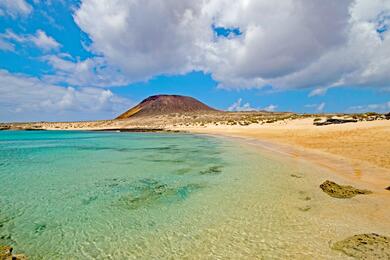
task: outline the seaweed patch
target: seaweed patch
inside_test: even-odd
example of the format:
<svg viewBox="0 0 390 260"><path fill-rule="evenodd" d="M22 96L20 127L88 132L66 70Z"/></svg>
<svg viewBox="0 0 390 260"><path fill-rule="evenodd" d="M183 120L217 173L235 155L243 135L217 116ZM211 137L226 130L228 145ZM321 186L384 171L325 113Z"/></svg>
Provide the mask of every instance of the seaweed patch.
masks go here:
<svg viewBox="0 0 390 260"><path fill-rule="evenodd" d="M45 230L47 228L46 224L35 223L34 226L34 233L38 235L42 234Z"/></svg>
<svg viewBox="0 0 390 260"><path fill-rule="evenodd" d="M190 172L191 170L191 168L182 168L177 170L176 169L175 174L179 175L183 175Z"/></svg>
<svg viewBox="0 0 390 260"><path fill-rule="evenodd" d="M177 201L182 199L186 199L192 192L203 187L202 185L196 184L190 184L178 187L174 186L170 186L166 184L153 179L142 179L130 187L129 192L119 198L118 203L119 206L130 209L137 209L142 207L149 206L156 203L163 202L170 202Z"/></svg>
<svg viewBox="0 0 390 260"><path fill-rule="evenodd" d="M202 171L200 171L201 176L202 175L213 175L222 173L222 170L223 166L212 166L207 169Z"/></svg>

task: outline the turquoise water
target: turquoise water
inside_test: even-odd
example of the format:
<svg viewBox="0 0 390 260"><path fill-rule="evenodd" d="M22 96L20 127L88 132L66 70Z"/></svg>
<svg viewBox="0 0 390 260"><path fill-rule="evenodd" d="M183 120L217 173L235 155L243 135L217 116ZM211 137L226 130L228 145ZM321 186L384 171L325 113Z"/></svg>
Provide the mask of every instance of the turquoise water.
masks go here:
<svg viewBox="0 0 390 260"><path fill-rule="evenodd" d="M240 144L223 139L185 134L36 131L2 131L0 138L0 245L12 245L18 253L24 253L31 259L137 259L227 258L238 259L293 257L301 259L309 256L338 257L328 247L329 238L326 234L334 234L328 225L321 229L322 218L312 218L313 198L329 200L313 188L301 165L282 163ZM290 174L299 174L301 179L291 178ZM297 242L306 237L307 243ZM311 207L311 211L301 209Z"/></svg>

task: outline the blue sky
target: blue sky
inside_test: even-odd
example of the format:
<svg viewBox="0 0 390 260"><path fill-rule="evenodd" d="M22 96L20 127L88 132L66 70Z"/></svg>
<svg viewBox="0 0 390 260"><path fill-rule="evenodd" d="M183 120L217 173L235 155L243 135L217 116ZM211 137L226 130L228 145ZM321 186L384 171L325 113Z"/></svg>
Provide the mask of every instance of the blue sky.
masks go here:
<svg viewBox="0 0 390 260"><path fill-rule="evenodd" d="M200 1L189 1L185 3L172 1L161 4L151 1L147 4L141 1L125 2L107 2L95 0L69 1L5 0L0 2L0 121L72 120L104 119L113 117L150 95L159 94L175 94L190 95L218 109L231 110L262 109L273 111L292 111L305 113L378 111L387 113L390 109L390 37L387 29L390 23L390 4L383 1L356 0L340 2L336 0L311 4L307 0L289 1L282 6L264 1L213 1L200 7Z"/></svg>

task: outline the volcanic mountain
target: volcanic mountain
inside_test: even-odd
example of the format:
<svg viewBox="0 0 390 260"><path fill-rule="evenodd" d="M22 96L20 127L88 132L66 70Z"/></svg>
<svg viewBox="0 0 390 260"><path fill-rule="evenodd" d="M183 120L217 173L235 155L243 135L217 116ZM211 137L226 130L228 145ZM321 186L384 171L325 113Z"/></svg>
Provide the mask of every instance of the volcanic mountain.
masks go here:
<svg viewBox="0 0 390 260"><path fill-rule="evenodd" d="M135 116L151 116L178 113L208 112L212 112L216 110L193 98L188 96L172 95L155 95L149 97L145 99L137 105L120 115L115 119L124 119L129 118Z"/></svg>

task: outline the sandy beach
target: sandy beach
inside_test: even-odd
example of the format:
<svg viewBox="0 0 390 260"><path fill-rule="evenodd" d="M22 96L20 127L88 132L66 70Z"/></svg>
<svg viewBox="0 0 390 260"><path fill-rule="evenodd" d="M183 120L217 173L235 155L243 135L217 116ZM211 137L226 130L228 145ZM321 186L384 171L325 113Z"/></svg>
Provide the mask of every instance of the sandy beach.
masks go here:
<svg viewBox="0 0 390 260"><path fill-rule="evenodd" d="M257 113L233 113L229 114L223 113L198 113L194 114L173 114L161 116L137 117L124 120L114 120L79 122L46 122L13 124L12 127L23 129L61 130L136 131L177 131L245 139L269 150L283 153L296 158L309 161L317 165L328 169L335 174L339 174L348 180L371 186L375 189L383 191L385 187L390 186L390 120L359 121L352 123L336 124L317 126L312 123L319 116L298 116L289 114ZM386 194L390 194L386 189Z"/></svg>
<svg viewBox="0 0 390 260"><path fill-rule="evenodd" d="M299 157L326 168L352 181L360 182L373 188L382 189L390 185L390 120L385 120L342 124L338 125L318 126L314 126L312 117L304 119L286 120L270 124L254 124L247 126L208 125L204 126L178 127L172 128L175 130L188 131L192 133L207 134L240 138L256 141L258 145L276 152L280 152L285 153L293 157Z"/></svg>

